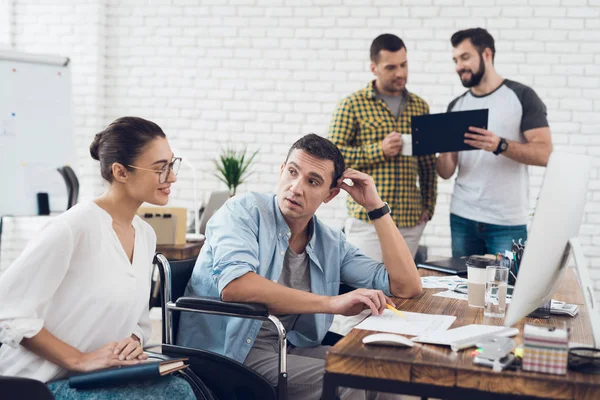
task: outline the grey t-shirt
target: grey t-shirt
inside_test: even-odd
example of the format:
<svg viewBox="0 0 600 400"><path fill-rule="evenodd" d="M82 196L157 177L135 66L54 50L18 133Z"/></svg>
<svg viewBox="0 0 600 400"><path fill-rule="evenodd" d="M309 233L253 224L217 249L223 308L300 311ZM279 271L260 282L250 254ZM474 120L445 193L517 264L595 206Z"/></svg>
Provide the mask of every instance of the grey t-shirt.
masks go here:
<svg viewBox="0 0 600 400"><path fill-rule="evenodd" d="M407 102L406 96L406 92L403 92L401 95L397 96L384 95L375 90L375 94L376 98L383 100L396 118L403 112L406 106Z"/></svg>
<svg viewBox="0 0 600 400"><path fill-rule="evenodd" d="M501 155L497 156L491 152L480 150L471 150L458 152L458 173L452 195L450 212L461 217L490 224L505 225L521 225L527 223L529 211L528 180L528 166ZM478 96L468 91L451 102L448 107L448 112L481 109L489 109L488 129L504 139L525 143L526 139L523 133L529 130L548 126L545 104L530 87L511 80L505 80L498 88L489 94Z"/></svg>
<svg viewBox="0 0 600 400"><path fill-rule="evenodd" d="M308 292L311 292L310 279L309 259L305 251L300 254L296 254L289 246L284 258L282 270L278 283L287 287ZM265 348L269 349L276 345L278 340L278 334L274 324L270 321L264 321L253 346L255 348ZM297 314L286 314L284 315L276 315L284 326L287 332L292 331L299 315Z"/></svg>

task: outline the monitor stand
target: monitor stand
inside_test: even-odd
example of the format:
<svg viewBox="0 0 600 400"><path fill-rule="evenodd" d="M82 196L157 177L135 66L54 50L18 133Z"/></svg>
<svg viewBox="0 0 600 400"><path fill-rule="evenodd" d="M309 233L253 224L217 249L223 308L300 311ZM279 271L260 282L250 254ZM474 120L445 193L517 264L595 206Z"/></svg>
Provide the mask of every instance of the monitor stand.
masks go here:
<svg viewBox="0 0 600 400"><path fill-rule="evenodd" d="M589 272L588 265L586 261L580 244L578 238L571 238L567 244L566 252L564 253L568 254L570 249L574 259L579 281L583 294L585 307L587 312L590 324L593 341L592 345L597 349L600 345L600 315L599 306L595 298L593 284Z"/></svg>

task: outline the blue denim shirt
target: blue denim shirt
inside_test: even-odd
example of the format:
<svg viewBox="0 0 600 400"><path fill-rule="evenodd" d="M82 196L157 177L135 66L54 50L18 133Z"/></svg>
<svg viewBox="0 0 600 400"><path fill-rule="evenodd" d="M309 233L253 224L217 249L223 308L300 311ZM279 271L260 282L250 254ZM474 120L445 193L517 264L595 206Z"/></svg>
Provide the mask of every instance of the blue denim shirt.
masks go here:
<svg viewBox="0 0 600 400"><path fill-rule="evenodd" d="M249 272L254 272L266 278L278 282L291 233L278 206L276 195L249 193L231 199L210 219L206 231L206 239L185 292L185 296L207 296L220 297L223 289L232 281ZM312 225L313 229L311 238L305 249L309 258L312 294L332 296L338 295L340 282L356 287L379 289L390 296L388 274L383 264L366 256L356 247L347 242L344 234L321 223L315 215ZM222 354L239 362L243 362L250 351L263 321L185 312L181 316L176 343L179 345L203 349ZM333 314L304 314L299 316L293 330L287 334L289 342L298 347L307 347L319 345L332 323Z"/></svg>

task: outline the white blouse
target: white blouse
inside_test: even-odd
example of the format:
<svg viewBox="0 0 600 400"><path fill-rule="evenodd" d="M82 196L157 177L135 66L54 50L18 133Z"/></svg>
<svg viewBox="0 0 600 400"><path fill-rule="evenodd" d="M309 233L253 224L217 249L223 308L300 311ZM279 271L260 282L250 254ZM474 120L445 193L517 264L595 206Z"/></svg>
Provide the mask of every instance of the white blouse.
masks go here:
<svg viewBox="0 0 600 400"><path fill-rule="evenodd" d="M59 339L83 352L94 351L111 341L119 341L134 334L145 344L150 335L149 304L151 269L157 239L152 228L137 216L132 221L135 233L133 262L130 262L112 226L112 217L92 201L77 205L53 220L29 242L22 254L0 277L0 351L0 376L16 376L36 379L45 382L65 377L68 371L32 353L19 344L22 339L34 337L43 327Z"/></svg>

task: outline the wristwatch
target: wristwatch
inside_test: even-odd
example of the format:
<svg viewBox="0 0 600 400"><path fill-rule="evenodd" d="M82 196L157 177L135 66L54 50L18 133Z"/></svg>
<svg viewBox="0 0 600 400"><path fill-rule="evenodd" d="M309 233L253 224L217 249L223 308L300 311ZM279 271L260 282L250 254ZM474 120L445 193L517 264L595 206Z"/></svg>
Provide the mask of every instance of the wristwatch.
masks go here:
<svg viewBox="0 0 600 400"><path fill-rule="evenodd" d="M508 142L504 138L500 138L500 141L497 148L496 149L493 153L493 154L498 155L502 153L507 150L508 146Z"/></svg>
<svg viewBox="0 0 600 400"><path fill-rule="evenodd" d="M386 202L385 201L383 206L377 209L367 212L367 214L370 220L375 220L391 212L390 208Z"/></svg>

